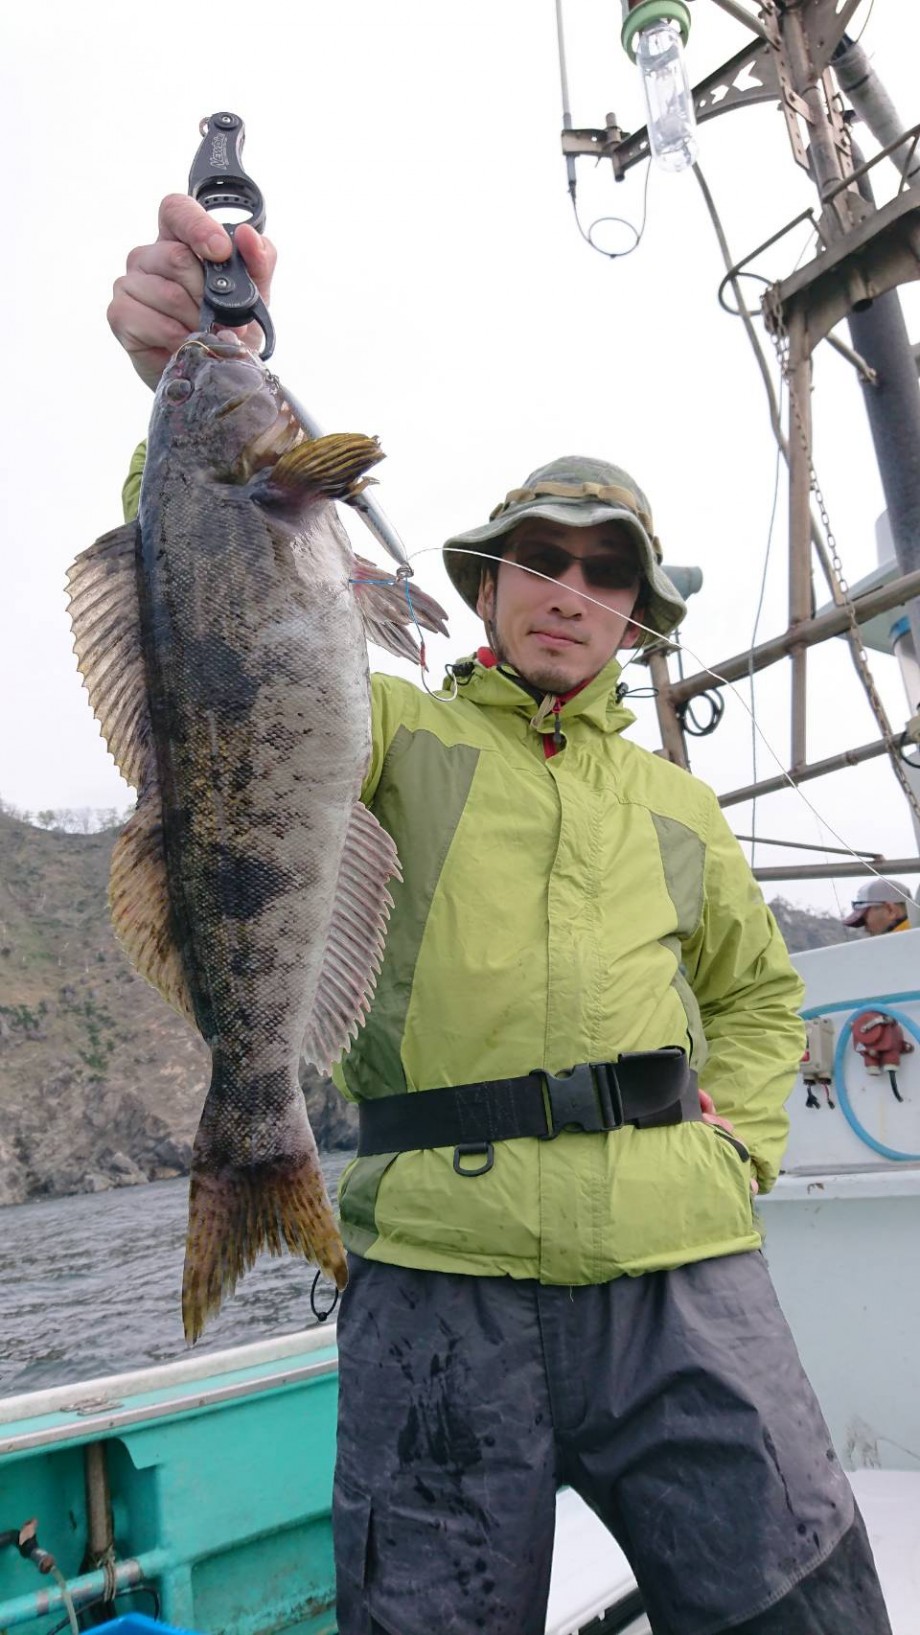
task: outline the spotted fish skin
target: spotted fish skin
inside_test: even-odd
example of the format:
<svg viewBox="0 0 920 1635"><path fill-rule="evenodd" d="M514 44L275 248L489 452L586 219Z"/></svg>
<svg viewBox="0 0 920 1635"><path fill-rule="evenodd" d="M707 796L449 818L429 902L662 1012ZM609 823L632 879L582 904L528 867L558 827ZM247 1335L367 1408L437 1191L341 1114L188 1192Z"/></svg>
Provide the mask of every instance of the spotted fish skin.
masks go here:
<svg viewBox="0 0 920 1635"><path fill-rule="evenodd" d="M325 1069L357 1031L371 1001L390 903L386 880L399 873L395 846L358 799L370 752L369 679L364 620L355 587L355 559L331 501L360 491L362 474L382 456L375 440L354 435L307 440L277 381L240 344L198 335L181 348L163 376L154 407L137 525L98 540L70 570L71 610L79 664L110 748L123 771L139 785L138 809L116 845L109 891L115 929L135 963L194 1024L211 1049L212 1077L194 1147L183 1299L185 1331L191 1340L261 1249L304 1253L343 1287L346 1266L297 1075L301 1052Z"/></svg>

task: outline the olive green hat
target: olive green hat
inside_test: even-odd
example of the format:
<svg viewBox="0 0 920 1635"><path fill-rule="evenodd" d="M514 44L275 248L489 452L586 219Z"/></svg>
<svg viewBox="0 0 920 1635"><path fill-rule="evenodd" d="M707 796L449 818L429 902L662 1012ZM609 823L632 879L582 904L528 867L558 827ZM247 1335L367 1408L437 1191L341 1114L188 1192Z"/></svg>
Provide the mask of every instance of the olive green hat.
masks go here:
<svg viewBox="0 0 920 1635"><path fill-rule="evenodd" d="M541 517L566 526L581 527L612 521L626 525L635 542L643 581L643 600L647 609L644 622L664 636L684 618L687 606L662 567L662 552L645 494L629 474L611 463L580 456L570 456L555 460L533 472L494 509L488 523L450 538L442 548L445 566L452 583L467 605L475 611L485 556L465 552L494 554L494 544L527 517Z"/></svg>

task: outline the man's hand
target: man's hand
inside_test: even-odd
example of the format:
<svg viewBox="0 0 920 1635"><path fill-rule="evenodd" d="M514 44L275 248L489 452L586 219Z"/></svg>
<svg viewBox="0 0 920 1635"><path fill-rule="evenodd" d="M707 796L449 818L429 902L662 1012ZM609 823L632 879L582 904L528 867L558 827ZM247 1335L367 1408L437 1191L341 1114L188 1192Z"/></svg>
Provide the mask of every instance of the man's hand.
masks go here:
<svg viewBox="0 0 920 1635"><path fill-rule="evenodd" d="M204 279L202 259L218 262L228 259L232 249L229 235L216 219L188 195L169 195L160 205L157 242L130 251L125 274L116 281L107 316L111 329L131 359L134 369L153 390L170 358L187 336L198 329ZM245 222L236 227L234 237L248 271L267 305L276 261L276 248ZM254 323L236 332L253 350L262 347L261 328Z"/></svg>
<svg viewBox="0 0 920 1635"><path fill-rule="evenodd" d="M734 1127L730 1121L716 1113L715 1104L712 1097L706 1092L701 1089L698 1092L700 1104L702 1121L720 1126L729 1133L733 1133ZM759 1192L759 1184L755 1176L751 1176L751 1193L755 1195Z"/></svg>

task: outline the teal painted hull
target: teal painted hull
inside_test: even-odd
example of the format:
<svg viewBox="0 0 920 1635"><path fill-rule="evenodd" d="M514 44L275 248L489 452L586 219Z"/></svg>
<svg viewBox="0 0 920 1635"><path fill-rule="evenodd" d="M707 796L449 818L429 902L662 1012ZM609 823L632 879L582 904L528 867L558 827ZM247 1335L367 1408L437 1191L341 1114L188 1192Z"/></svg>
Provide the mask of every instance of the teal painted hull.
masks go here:
<svg viewBox="0 0 920 1635"><path fill-rule="evenodd" d="M331 1514L338 1370L333 1328L132 1375L4 1402L0 1436L0 1532L37 1517L39 1544L53 1555L79 1607L104 1595L104 1574L88 1570L87 1448L101 1443L110 1496L119 1589L115 1610L158 1611L163 1621L192 1630L260 1635L283 1629L294 1635L331 1635L335 1631ZM0 1629L43 1635L67 1615L59 1587L10 1546L0 1552Z"/></svg>

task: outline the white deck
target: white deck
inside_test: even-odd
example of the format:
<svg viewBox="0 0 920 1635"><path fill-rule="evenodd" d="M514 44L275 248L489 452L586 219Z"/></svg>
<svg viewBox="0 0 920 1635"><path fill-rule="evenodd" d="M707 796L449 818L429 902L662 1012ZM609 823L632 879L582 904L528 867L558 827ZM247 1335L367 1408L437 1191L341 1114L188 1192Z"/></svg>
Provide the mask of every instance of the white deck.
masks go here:
<svg viewBox="0 0 920 1635"><path fill-rule="evenodd" d="M624 1555L595 1516L572 1490L565 1490L558 1495L556 1542L546 1631L548 1635L574 1635L613 1606L636 1587ZM849 1476L865 1519L890 1616L893 1635L917 1635L920 1630L920 1471L886 1470L858 1470ZM628 1635L647 1635L651 1627L643 1615L628 1626Z"/></svg>

